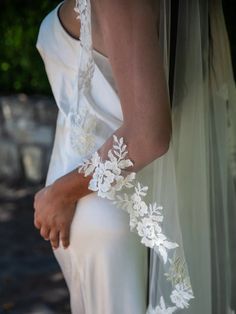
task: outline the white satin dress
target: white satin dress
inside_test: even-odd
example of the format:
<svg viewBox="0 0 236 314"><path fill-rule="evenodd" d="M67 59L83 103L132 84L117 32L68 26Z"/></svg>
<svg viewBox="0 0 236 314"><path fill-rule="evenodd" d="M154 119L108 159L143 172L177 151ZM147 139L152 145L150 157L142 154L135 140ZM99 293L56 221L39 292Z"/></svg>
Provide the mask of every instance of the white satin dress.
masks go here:
<svg viewBox="0 0 236 314"><path fill-rule="evenodd" d="M116 208L109 200L98 197L96 193L91 193L78 201L74 218L71 226L70 245L66 250L61 246L53 252L60 266L69 289L71 302L71 313L76 314L144 314L146 310L147 281L148 273L147 248L141 244L138 235L130 231L128 213ZM56 179L76 168L82 158L69 147L69 134L70 124L67 116L69 109L69 104L76 99L77 85L78 58L80 51L80 41L75 39L68 34L61 23L57 14L61 3L44 18L41 24L36 45L44 62L48 78L57 104L59 108L53 149L46 181L46 185L53 183ZM96 66L92 83L93 89L93 97L97 107L90 110L97 113L105 121L107 126L103 128L104 123L97 127L95 148L99 148L103 143L122 121L122 113L113 78L109 59L94 49L94 55ZM85 132L89 136L89 124L84 123ZM81 112L82 119L87 114L86 110ZM82 128L81 140L84 134ZM82 152L85 147L81 147Z"/></svg>

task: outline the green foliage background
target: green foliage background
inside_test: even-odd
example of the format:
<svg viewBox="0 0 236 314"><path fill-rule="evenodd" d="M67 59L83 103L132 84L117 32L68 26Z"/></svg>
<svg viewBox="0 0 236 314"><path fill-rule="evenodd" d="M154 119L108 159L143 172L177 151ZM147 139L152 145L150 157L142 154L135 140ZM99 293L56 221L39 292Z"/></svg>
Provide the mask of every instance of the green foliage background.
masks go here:
<svg viewBox="0 0 236 314"><path fill-rule="evenodd" d="M48 94L51 92L44 69L43 63L35 46L40 23L45 16L59 3L59 1L51 0L1 0L0 11L0 29L1 33L0 38L0 94L6 94L16 92L23 92L33 94L37 93ZM236 57L236 25L234 19L236 4L236 0L225 0L223 1L232 49L232 55Z"/></svg>
<svg viewBox="0 0 236 314"><path fill-rule="evenodd" d="M41 0L43 1L35 0L1 0L0 21L0 28L1 32L0 41L0 90L1 94L15 92L37 93L50 94L50 88L46 76L42 60L35 46L40 23L46 14L56 6L60 2L53 0Z"/></svg>

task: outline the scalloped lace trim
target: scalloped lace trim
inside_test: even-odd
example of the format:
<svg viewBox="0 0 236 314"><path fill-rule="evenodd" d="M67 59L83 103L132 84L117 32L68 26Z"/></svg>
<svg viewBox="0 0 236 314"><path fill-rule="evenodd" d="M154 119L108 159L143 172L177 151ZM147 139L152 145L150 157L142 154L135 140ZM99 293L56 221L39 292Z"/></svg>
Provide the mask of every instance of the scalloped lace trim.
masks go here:
<svg viewBox="0 0 236 314"><path fill-rule="evenodd" d="M71 104L68 116L71 128L70 129L70 144L74 151L78 153L82 157L91 153L95 146L95 142L94 133L96 129L96 117L90 114L86 104L81 101L81 96L90 90L91 82L95 69L95 62L93 56L93 52L91 32L91 8L90 1L84 0L76 0L74 11L78 14L76 18L80 20L80 37L81 53L78 72L78 101Z"/></svg>
<svg viewBox="0 0 236 314"><path fill-rule="evenodd" d="M88 156L94 149L96 145L95 131L97 126L97 117L91 114L90 111L85 103L81 101L80 105L77 112L69 112L68 116L70 127L70 144L73 149L77 152L80 157Z"/></svg>
<svg viewBox="0 0 236 314"><path fill-rule="evenodd" d="M135 180L136 172L127 172L126 168L133 166L133 162L127 158L128 150L123 138L118 139L117 136L113 135L113 146L108 153L108 159L103 161L96 151L91 158L83 161L78 168L78 172L84 172L85 177L92 174L92 178L89 183L89 189L97 192L98 196L111 200L115 205L129 213L130 219L130 230L137 232L141 239L141 243L155 250L158 254L165 265L168 265L168 272L165 274L167 281L170 281L173 289L170 295L172 306L168 307L166 304L163 296L161 296L159 305L155 309L149 308L146 314L170 314L175 312L180 309L188 308L190 300L194 298L185 262L178 252L178 244L169 240L166 235L162 232L162 225L164 218L161 206L155 203L151 204L147 204L144 199L147 194L148 188ZM126 188L126 192L122 192L123 188Z"/></svg>
<svg viewBox="0 0 236 314"><path fill-rule="evenodd" d="M79 92L88 90L90 86L91 80L93 76L95 67L94 62L92 51L93 51L91 32L91 14L90 1L84 0L76 0L76 5L75 3L74 11L78 14L77 19L80 19L81 25L80 29L81 55L81 59L78 76Z"/></svg>

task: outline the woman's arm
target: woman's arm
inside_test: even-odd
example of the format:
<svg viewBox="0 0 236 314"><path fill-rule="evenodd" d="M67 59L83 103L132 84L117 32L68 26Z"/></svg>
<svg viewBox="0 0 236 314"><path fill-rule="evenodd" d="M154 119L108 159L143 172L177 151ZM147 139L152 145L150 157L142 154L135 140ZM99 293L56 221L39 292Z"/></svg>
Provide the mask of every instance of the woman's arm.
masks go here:
<svg viewBox="0 0 236 314"><path fill-rule="evenodd" d="M163 154L167 151L171 135L171 118L167 86L160 51L157 30L157 15L153 8L153 1L149 0L93 0L94 7L97 14L104 38L107 53L112 66L113 73L121 102L124 120L123 124L120 129L115 132L118 136L123 136L125 139L129 148L129 158L135 162L133 171L138 171L146 165ZM111 147L112 141L112 137L99 149L99 153L105 160L107 152Z"/></svg>
<svg viewBox="0 0 236 314"><path fill-rule="evenodd" d="M128 170L136 172L165 153L168 149L171 136L171 118L167 86L159 46L156 21L157 17L153 8L153 0L93 0L92 5L98 18L103 35L107 53L111 64L120 99L124 118L122 126L103 144L98 153L103 160L107 160L107 154L113 145L113 135L124 138L128 148L128 158L132 160L133 164ZM56 180L48 189L47 195L40 193L35 203L36 210L35 221L36 227L42 229L43 221L47 218L47 231L41 231L42 235L51 239L49 232L50 228L59 228L53 217L58 216L60 199L64 207L60 212L59 218L64 215L64 219L68 222L66 215L73 215L73 211L67 211L66 203L72 205L81 197L91 193L88 185L90 177L85 177L77 169ZM63 234L65 246L69 244L69 231L65 232L58 231L52 242L58 247L59 233ZM49 197L57 199L57 204L53 204ZM48 203L52 204L49 209ZM40 213L44 212L44 216Z"/></svg>

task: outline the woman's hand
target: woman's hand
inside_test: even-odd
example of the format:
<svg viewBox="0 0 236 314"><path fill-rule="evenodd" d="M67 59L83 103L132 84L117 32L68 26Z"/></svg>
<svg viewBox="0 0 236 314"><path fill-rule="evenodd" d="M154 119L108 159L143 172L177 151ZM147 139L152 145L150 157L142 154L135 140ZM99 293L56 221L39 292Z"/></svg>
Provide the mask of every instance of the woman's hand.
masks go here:
<svg viewBox="0 0 236 314"><path fill-rule="evenodd" d="M73 201L66 197L64 193L60 193L56 187L52 184L42 189L35 194L34 203L35 214L34 215L34 224L37 229L40 229L40 233L42 237L46 240L50 240L52 247L56 249L59 245L59 241L61 240L64 248L67 248L69 245L70 228L71 224L75 211L76 205L76 201Z"/></svg>
<svg viewBox="0 0 236 314"><path fill-rule="evenodd" d="M34 217L34 224L37 229L40 229L40 233L43 238L50 241L53 248L58 248L61 239L64 248L69 246L70 227L75 211L77 201L88 194L92 193L92 191L88 189L89 182L93 176L84 177L84 175L78 172L77 168L74 170L59 178L52 184L42 189L35 194L34 203L35 212Z"/></svg>

